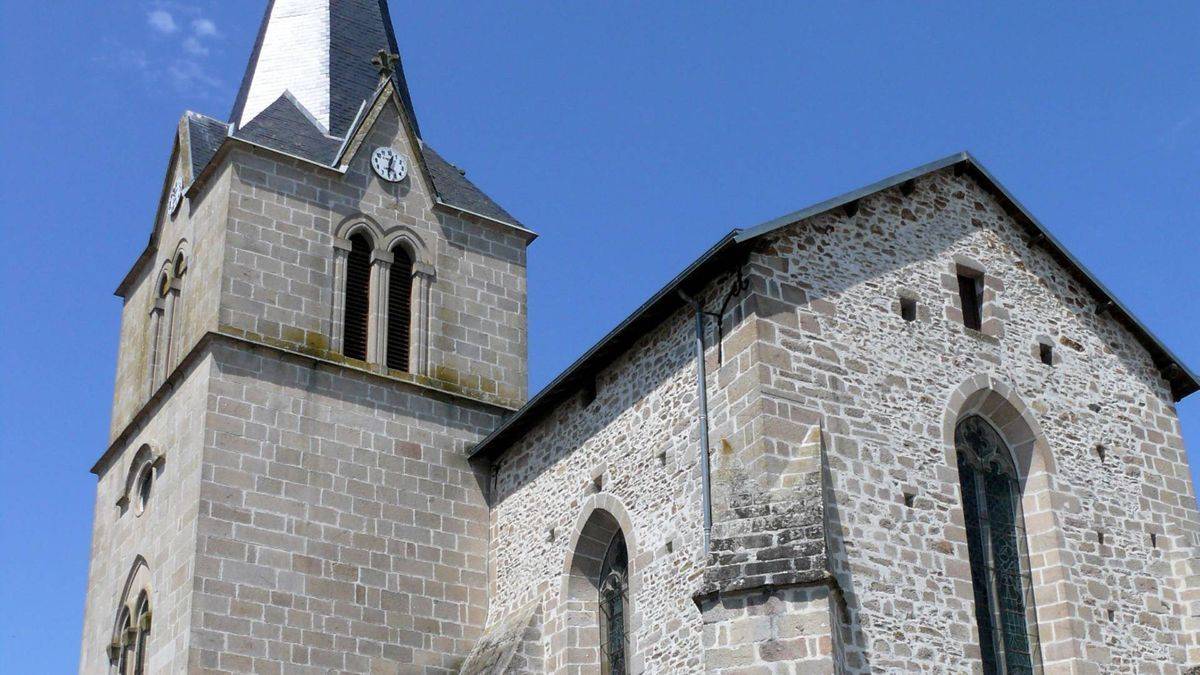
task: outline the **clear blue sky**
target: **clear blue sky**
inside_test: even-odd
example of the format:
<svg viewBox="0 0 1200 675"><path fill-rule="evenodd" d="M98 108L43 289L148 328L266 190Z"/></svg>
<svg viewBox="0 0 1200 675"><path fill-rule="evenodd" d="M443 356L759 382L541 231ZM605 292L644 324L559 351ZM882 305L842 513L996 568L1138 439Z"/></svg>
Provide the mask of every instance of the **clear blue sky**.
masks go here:
<svg viewBox="0 0 1200 675"><path fill-rule="evenodd" d="M1196 370L1200 358L1200 3L830 3L412 3L393 0L392 11L425 137L517 216L542 234L529 255L532 386L536 390L715 240L734 226L748 226L961 149L971 150L1169 346ZM0 672L70 672L77 664L95 481L87 470L106 446L120 305L111 292L146 243L178 116L188 108L224 118L230 108L265 1L65 2L1 2L0 162L0 282L4 291L0 389L0 551ZM1178 407L1192 444L1193 466L1200 467L1199 394Z"/></svg>

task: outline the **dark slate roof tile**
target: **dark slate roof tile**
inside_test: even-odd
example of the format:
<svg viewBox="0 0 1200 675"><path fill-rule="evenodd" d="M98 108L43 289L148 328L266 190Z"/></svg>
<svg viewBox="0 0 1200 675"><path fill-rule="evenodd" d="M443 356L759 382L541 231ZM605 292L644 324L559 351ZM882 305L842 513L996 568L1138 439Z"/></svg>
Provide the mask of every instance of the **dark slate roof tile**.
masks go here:
<svg viewBox="0 0 1200 675"><path fill-rule="evenodd" d="M217 151L228 135L228 123L197 113L188 113L188 129L193 179L201 173L215 155Z"/></svg>
<svg viewBox="0 0 1200 675"><path fill-rule="evenodd" d="M342 140L325 135L317 123L309 116L292 96L286 92L244 127L235 132L235 137L273 149L326 165L331 164L342 144Z"/></svg>
<svg viewBox="0 0 1200 675"><path fill-rule="evenodd" d="M400 53L386 0L339 0L325 3L324 9L329 13L329 43L309 47L328 52L329 133L335 136L345 136L361 104L371 97L379 82L379 74L371 62L379 50L386 49L392 53ZM273 0L267 6L230 118L235 124L242 116L259 63L260 56L274 7ZM401 63L397 63L394 75L403 104L418 136L420 131Z"/></svg>
<svg viewBox="0 0 1200 675"><path fill-rule="evenodd" d="M435 188L443 202L449 205L494 219L522 227L521 223L470 181L453 165L440 156L432 147L425 143L423 147L423 156L432 178Z"/></svg>

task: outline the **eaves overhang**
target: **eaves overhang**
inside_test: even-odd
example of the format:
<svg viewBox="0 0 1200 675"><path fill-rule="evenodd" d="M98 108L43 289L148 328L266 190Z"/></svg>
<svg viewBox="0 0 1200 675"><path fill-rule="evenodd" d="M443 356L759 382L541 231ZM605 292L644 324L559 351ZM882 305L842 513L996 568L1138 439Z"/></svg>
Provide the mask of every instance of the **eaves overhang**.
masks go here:
<svg viewBox="0 0 1200 675"><path fill-rule="evenodd" d="M749 228L733 230L636 310L491 433L476 445L469 455L471 459L493 461L539 421L583 386L642 335L684 305L676 291L694 292L715 275L745 254L755 240L772 232L940 170L949 169L969 175L1003 207L1030 235L1030 241L1043 247L1062 265L1077 277L1096 301L1096 312L1109 314L1129 331L1149 353L1153 363L1170 386L1173 399L1179 401L1200 389L1200 379L1175 355L1075 257L969 153L963 151L895 175L872 184Z"/></svg>
<svg viewBox="0 0 1200 675"><path fill-rule="evenodd" d="M994 197L1011 217L1025 229L1031 243L1041 247L1079 280L1094 299L1096 314L1107 313L1127 329L1150 354L1152 362L1170 386L1174 400L1179 401L1200 389L1200 379L1167 347L1079 260L970 153L963 151L890 177L867 186L744 230L738 237L739 241L751 240L792 224L848 204L881 191L892 188L940 170L949 169L971 176L977 184Z"/></svg>
<svg viewBox="0 0 1200 675"><path fill-rule="evenodd" d="M494 459L547 414L589 382L605 367L644 335L673 313L688 306L679 296L679 291L689 294L698 293L710 279L739 265L749 247L738 241L739 230L734 230L725 236L661 289L567 368L489 435L479 442L469 455L471 459Z"/></svg>

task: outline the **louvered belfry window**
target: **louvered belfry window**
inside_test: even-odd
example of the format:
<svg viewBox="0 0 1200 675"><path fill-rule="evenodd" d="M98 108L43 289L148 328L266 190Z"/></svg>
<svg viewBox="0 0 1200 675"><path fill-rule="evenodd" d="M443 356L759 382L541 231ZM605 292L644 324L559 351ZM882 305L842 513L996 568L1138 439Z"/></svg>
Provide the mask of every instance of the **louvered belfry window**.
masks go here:
<svg viewBox="0 0 1200 675"><path fill-rule="evenodd" d="M346 274L343 350L346 357L362 360L366 360L368 335L370 274L372 244L363 234L357 234L349 238L352 246L347 259Z"/></svg>
<svg viewBox="0 0 1200 675"><path fill-rule="evenodd" d="M409 367L409 355L411 316L411 294L413 266L411 258L402 247L397 246L393 251L393 261L390 273L388 295L387 350L387 368L407 371Z"/></svg>

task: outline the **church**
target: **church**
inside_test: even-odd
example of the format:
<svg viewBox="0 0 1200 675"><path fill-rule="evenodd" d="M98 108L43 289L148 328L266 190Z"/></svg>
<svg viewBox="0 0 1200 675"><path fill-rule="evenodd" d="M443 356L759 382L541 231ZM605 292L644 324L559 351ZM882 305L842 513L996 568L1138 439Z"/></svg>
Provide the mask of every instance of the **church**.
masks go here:
<svg viewBox="0 0 1200 675"><path fill-rule="evenodd" d="M970 154L955 154L749 229L731 230L538 393L528 392L526 252L537 234L470 181L421 134L386 0L270 0L229 118L186 112L178 122L149 240L117 287L122 316L109 442L94 463L97 486L80 673L490 673L1193 673L1200 664L1200 518L1175 404L1200 388L1199 379Z"/></svg>

